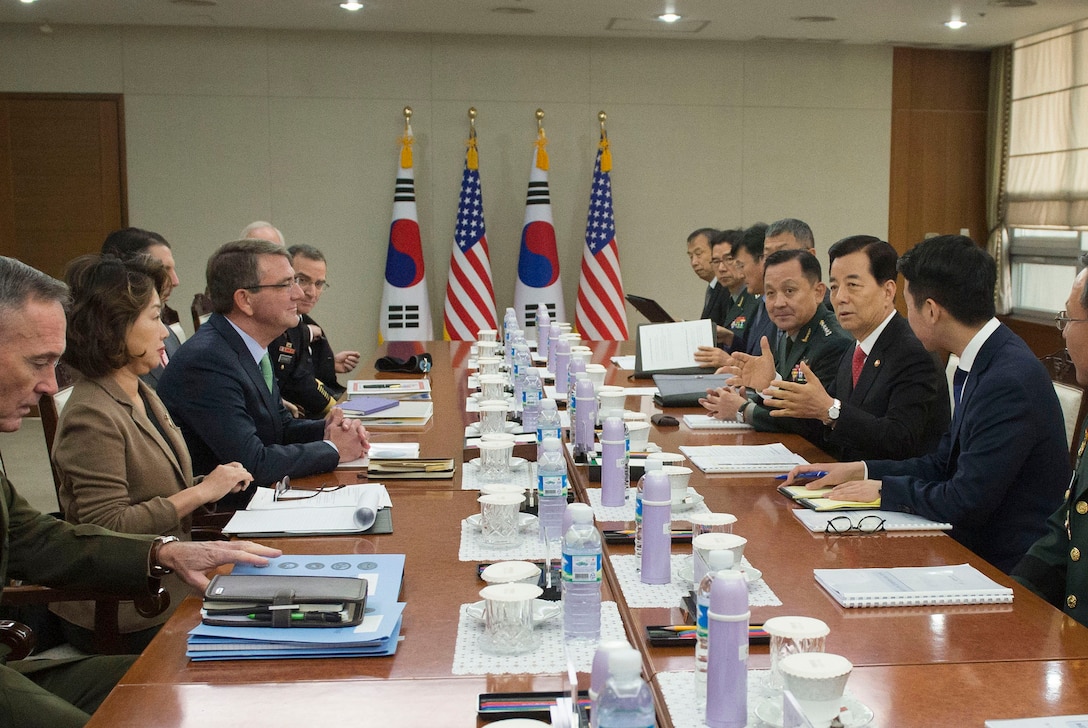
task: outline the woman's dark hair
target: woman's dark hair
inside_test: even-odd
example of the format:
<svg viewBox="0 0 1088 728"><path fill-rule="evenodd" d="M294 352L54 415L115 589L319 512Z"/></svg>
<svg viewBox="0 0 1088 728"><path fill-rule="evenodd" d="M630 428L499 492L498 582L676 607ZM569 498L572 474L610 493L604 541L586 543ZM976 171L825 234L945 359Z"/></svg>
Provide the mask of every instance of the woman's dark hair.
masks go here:
<svg viewBox="0 0 1088 728"><path fill-rule="evenodd" d="M152 292L161 292L169 283L169 278L161 263L145 255L124 261L112 255L91 254L79 257L68 264L65 277L72 299L68 315L66 339L68 343L62 360L88 378L101 377L125 366L135 357L126 350L126 340L129 330L152 299Z"/></svg>

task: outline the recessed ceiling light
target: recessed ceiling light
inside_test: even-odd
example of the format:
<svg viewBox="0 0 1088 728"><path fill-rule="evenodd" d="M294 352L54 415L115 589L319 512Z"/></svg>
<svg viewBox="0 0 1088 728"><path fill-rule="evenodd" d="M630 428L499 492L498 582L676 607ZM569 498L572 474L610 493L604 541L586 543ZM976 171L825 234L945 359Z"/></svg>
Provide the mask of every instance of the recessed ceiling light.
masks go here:
<svg viewBox="0 0 1088 728"><path fill-rule="evenodd" d="M31 4L35 2L37 0L22 0L20 1L24 4Z"/></svg>
<svg viewBox="0 0 1088 728"><path fill-rule="evenodd" d="M669 23L673 23L678 21L682 19L682 16L672 12L658 15L657 18L663 22Z"/></svg>
<svg viewBox="0 0 1088 728"><path fill-rule="evenodd" d="M339 4L339 7L346 10L354 12L363 9L364 5L361 3L353 1L343 2Z"/></svg>
<svg viewBox="0 0 1088 728"><path fill-rule="evenodd" d="M948 21L943 24L949 28L955 30L961 29L967 25L967 23L963 21L958 19Z"/></svg>

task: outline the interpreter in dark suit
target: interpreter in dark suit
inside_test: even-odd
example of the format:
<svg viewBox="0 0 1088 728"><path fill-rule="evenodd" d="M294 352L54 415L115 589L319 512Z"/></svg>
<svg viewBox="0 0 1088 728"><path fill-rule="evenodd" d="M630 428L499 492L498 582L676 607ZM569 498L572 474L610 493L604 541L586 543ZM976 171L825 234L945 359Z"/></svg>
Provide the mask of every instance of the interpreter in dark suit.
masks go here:
<svg viewBox="0 0 1088 728"><path fill-rule="evenodd" d="M760 356L736 355L736 365L725 367L726 371L736 374L735 384L709 392L701 402L715 417L749 423L766 430L779 429L778 423L770 417L761 395L775 381L804 382L808 372L827 379L832 377L844 352L853 341L840 327L834 316L822 303L826 287L822 282L820 264L814 256L803 250L783 250L768 256L764 268L764 298L769 316L782 334L775 352L766 336L762 338Z"/></svg>
<svg viewBox="0 0 1088 728"><path fill-rule="evenodd" d="M718 298L721 293L711 263L711 239L720 232L714 228L707 227L697 229L689 234L687 238L687 254L692 271L705 283L703 306L699 318L701 319L710 318L711 311L718 305Z"/></svg>
<svg viewBox="0 0 1088 728"><path fill-rule="evenodd" d="M906 460L876 460L817 464L795 469L791 477L804 470L826 470L829 474L807 485L811 488L836 486L829 497L839 500L870 501L880 498L882 509L910 513L953 525L950 536L1007 573L1047 530L1047 518L1061 502L1070 474L1063 416L1049 375L1024 342L994 317L995 263L988 253L965 236L939 236L920 243L902 257L897 265L905 280L905 302L911 327L927 350L949 350L961 358L954 385L955 408L950 427L934 453Z"/></svg>
<svg viewBox="0 0 1088 728"><path fill-rule="evenodd" d="M68 320L64 362L80 373L59 419L51 457L60 481L58 500L65 519L72 524L89 523L120 532L168 535L189 541L192 513L247 485L252 477L238 464L221 465L205 478L194 479L185 440L155 393L140 377L159 365L167 330L161 319L160 290L169 284L166 272L152 257L140 256L124 261L112 256L87 255L70 262L65 275L72 299ZM95 602L55 602L50 609L65 620L64 635L69 642L85 652L94 652ZM131 601L119 604L118 625L126 651L141 652L171 613L170 609L150 618L140 615ZM190 591L176 576L169 576L162 583L171 595L171 607L177 607Z"/></svg>
<svg viewBox="0 0 1088 728"><path fill-rule="evenodd" d="M1033 544L1010 575L1082 624L1088 626L1088 459L1084 456L1088 443L1088 428L1080 436L1075 474L1062 504L1048 519L1045 534ZM1077 275L1064 310L1056 318L1056 323L1065 340L1068 353L1076 369L1077 382L1088 387L1088 267ZM1081 259L1081 266L1088 266L1088 254Z"/></svg>
<svg viewBox="0 0 1088 728"><path fill-rule="evenodd" d="M161 316L167 327L168 333L165 343L165 349L158 365L140 378L152 388L156 388L163 371L169 360L180 347L185 335L178 314L166 304L170 295L180 282L169 242L159 233L132 227L111 232L104 241L101 252L126 260L139 256L149 256L161 263L166 273L167 281L160 294L162 306Z"/></svg>
<svg viewBox="0 0 1088 728"><path fill-rule="evenodd" d="M733 364L731 353L746 350L746 342L755 337L755 353L759 354L759 339L764 335L776 341L778 331L771 320L761 300L763 289L763 243L766 224L756 223L737 235L724 235L736 231L725 231L715 239L719 269L727 280L733 280L737 286L744 285L736 293L737 299L730 313L728 324L718 329L720 347L701 346L697 349L693 357L697 365L718 368Z"/></svg>
<svg viewBox="0 0 1088 728"><path fill-rule="evenodd" d="M871 236L852 236L836 242L829 250L832 298L839 323L857 342L841 358L836 375L826 384L804 365L805 383L776 383L772 398L765 401L770 410L757 412L752 423L760 430L784 430L800 434L840 460L907 458L932 452L948 427L950 415L945 375L911 330L907 321L895 311L897 252L887 243Z"/></svg>
<svg viewBox="0 0 1088 728"><path fill-rule="evenodd" d="M349 373L357 366L360 356L359 352L351 351L334 352L323 329L309 315L328 286L326 259L319 249L307 245L294 245L288 249L303 296L298 302L299 322L271 343L268 348L276 378L283 398L299 408L301 416L310 419L320 419L326 416L346 390L337 379L337 373Z"/></svg>
<svg viewBox="0 0 1088 728"><path fill-rule="evenodd" d="M215 311L204 325L180 349L161 379L158 393L185 436L197 475L209 472L218 464L237 461L247 468L258 485L270 485L285 475L297 477L330 471L340 462L360 458L368 448L367 434L358 421L346 420L340 408L333 408L324 420L295 420L282 403L267 350L272 341L297 322L297 301L303 296L285 249L267 241L253 239L230 242L217 249L207 265L207 286Z"/></svg>
<svg viewBox="0 0 1088 728"><path fill-rule="evenodd" d="M172 571L202 592L209 582L205 572L226 563L268 564L266 557L279 555L280 551L248 542L184 542L165 537L114 533L94 525L73 525L36 511L18 493L0 468L0 584L14 578L61 588L84 588L124 595L146 592L149 598L159 579ZM67 289L62 283L12 258L0 257L0 432L15 432L43 394L57 393L55 366L65 348ZM27 728L77 728L85 723L131 664L135 656L104 656L6 661L9 648L0 645L0 725Z"/></svg>

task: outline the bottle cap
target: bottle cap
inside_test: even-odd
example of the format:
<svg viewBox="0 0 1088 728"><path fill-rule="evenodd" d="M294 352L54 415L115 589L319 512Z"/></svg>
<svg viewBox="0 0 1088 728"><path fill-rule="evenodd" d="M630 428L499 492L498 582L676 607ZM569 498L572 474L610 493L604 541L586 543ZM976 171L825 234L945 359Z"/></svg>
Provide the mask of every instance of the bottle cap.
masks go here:
<svg viewBox="0 0 1088 728"><path fill-rule="evenodd" d="M622 419L611 416L605 419L602 428L602 440L622 441L624 437L624 423Z"/></svg>
<svg viewBox="0 0 1088 728"><path fill-rule="evenodd" d="M567 504L567 510L571 517L572 523L579 524L592 524L594 520L592 508L589 505L580 503Z"/></svg>
<svg viewBox="0 0 1088 728"><path fill-rule="evenodd" d="M644 473L648 474L653 471L662 469L664 463L659 460L648 458L644 464Z"/></svg>
<svg viewBox="0 0 1088 728"><path fill-rule="evenodd" d="M671 503L671 485L668 477L662 470L655 470L646 474L643 489L643 504L650 502L664 502Z"/></svg>
<svg viewBox="0 0 1088 728"><path fill-rule="evenodd" d="M557 405L554 399L547 398L542 400L540 404L542 412L551 411L557 410Z"/></svg>
<svg viewBox="0 0 1088 728"><path fill-rule="evenodd" d="M633 677L641 674L642 662L641 654L636 650L632 648L615 650L609 654L609 671L612 677Z"/></svg>
<svg viewBox="0 0 1088 728"><path fill-rule="evenodd" d="M604 640L599 645L595 653L592 665L590 691L599 695L602 691L609 675L611 654L618 651L634 649L626 640Z"/></svg>
<svg viewBox="0 0 1088 728"><path fill-rule="evenodd" d="M593 383L587 375L578 376L578 381L576 385L576 395L580 401L584 398L593 398L595 394Z"/></svg>
<svg viewBox="0 0 1088 728"><path fill-rule="evenodd" d="M748 591L746 579L742 572L729 570L716 572L711 588L708 614L708 618L720 621L734 621L747 620L749 614Z"/></svg>
<svg viewBox="0 0 1088 728"><path fill-rule="evenodd" d="M561 337L557 340L556 347L556 353L570 354L570 341Z"/></svg>
<svg viewBox="0 0 1088 728"><path fill-rule="evenodd" d="M558 452L561 447L560 441L554 437L545 437L543 444L543 450L546 452Z"/></svg>

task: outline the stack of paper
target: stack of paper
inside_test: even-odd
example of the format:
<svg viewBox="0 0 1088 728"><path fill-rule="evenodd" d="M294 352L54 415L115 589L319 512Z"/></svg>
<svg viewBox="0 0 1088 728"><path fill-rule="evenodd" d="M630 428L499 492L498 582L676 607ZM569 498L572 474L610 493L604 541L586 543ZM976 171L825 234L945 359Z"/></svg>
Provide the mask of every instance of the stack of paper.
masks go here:
<svg viewBox="0 0 1088 728"><path fill-rule="evenodd" d="M261 568L245 565L235 566L233 574L267 574L271 572L300 576L354 576L368 581L367 616L359 626L338 628L300 627L277 628L269 627L228 627L199 624L188 635L187 656L195 661L217 660L376 656L392 655L398 644L404 603L398 602L405 558L403 554L346 554L342 555L285 555L271 560L269 567Z"/></svg>
<svg viewBox="0 0 1088 728"><path fill-rule="evenodd" d="M373 527L379 510L392 506L386 487L380 484L356 484L306 497L313 491L299 490L288 490L281 500L276 500L274 488L258 488L246 509L236 511L222 531L226 534L244 536L277 536L311 534L361 533Z"/></svg>
<svg viewBox="0 0 1088 728"><path fill-rule="evenodd" d="M402 427L406 428L423 426L429 422L433 414L433 402L428 399L424 400L410 399L403 399L395 402L395 407L371 412L367 414L349 411L344 412L345 417L359 419L365 426Z"/></svg>
<svg viewBox="0 0 1088 728"><path fill-rule="evenodd" d="M681 446L680 450L702 471L708 473L781 472L786 472L798 465L808 464L807 460L792 452L780 443L763 445L713 446Z"/></svg>
<svg viewBox="0 0 1088 728"><path fill-rule="evenodd" d="M815 580L823 587L844 607L918 606L1012 603L1014 590L1002 586L967 564L946 566L849 569L814 569Z"/></svg>

